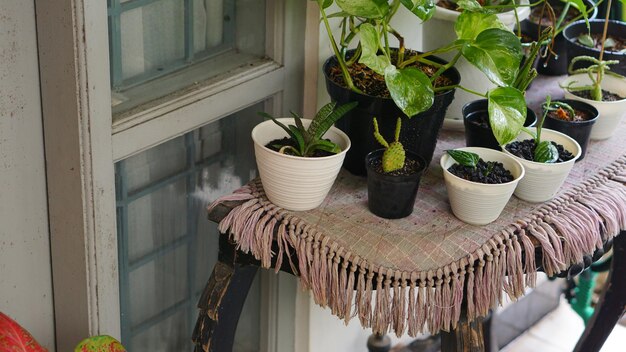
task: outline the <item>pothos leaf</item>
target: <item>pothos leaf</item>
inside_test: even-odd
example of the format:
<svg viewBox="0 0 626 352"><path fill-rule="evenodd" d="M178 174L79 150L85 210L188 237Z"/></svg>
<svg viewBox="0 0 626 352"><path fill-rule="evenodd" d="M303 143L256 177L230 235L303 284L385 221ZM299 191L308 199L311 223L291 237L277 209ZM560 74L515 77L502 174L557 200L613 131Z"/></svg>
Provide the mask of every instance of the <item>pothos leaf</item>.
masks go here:
<svg viewBox="0 0 626 352"><path fill-rule="evenodd" d="M105 335L101 335L88 338L80 342L78 346L75 348L74 352L126 352L126 349L122 346L120 342L110 336Z"/></svg>
<svg viewBox="0 0 626 352"><path fill-rule="evenodd" d="M463 39L474 40L479 34L485 30L493 28L498 28L503 30L510 31L498 18L495 14L491 14L479 12L474 12L464 11L459 16L455 24L455 31L459 39Z"/></svg>
<svg viewBox="0 0 626 352"><path fill-rule="evenodd" d="M488 93L488 108L490 123L494 136L500 145L504 145L512 141L519 133L525 120L527 109L523 93L516 89L511 87L499 87L492 90Z"/></svg>
<svg viewBox="0 0 626 352"><path fill-rule="evenodd" d="M447 153L458 163L463 166L472 167L472 168L476 167L480 158L478 154L470 152L459 150L446 150Z"/></svg>
<svg viewBox="0 0 626 352"><path fill-rule="evenodd" d="M389 10L389 5L387 0L336 0L337 5L344 11L354 16L368 18L372 19L375 18L382 18L388 14Z"/></svg>
<svg viewBox="0 0 626 352"><path fill-rule="evenodd" d="M595 47L595 42L592 37L588 34L581 34L577 39L579 43L583 45L591 48Z"/></svg>
<svg viewBox="0 0 626 352"><path fill-rule="evenodd" d="M606 38L604 42L604 47L607 48L614 48L616 46L616 42L611 38Z"/></svg>
<svg viewBox="0 0 626 352"><path fill-rule="evenodd" d="M459 9L466 11L475 12L479 12L481 11L486 12L484 8L475 0L458 0L456 3Z"/></svg>
<svg viewBox="0 0 626 352"><path fill-rule="evenodd" d="M6 315L0 312L0 351L47 352L47 350L38 344L31 334L23 328L17 323Z"/></svg>
<svg viewBox="0 0 626 352"><path fill-rule="evenodd" d="M401 69L397 69L391 64L385 71L385 82L392 98L396 104L409 118L419 113L427 110L432 106L434 99L434 93L431 82L427 75L417 68L409 67Z"/></svg>
<svg viewBox="0 0 626 352"><path fill-rule="evenodd" d="M542 163L553 163L557 161L559 156L558 149L549 141L541 141L536 147L534 153L534 158L533 156L534 161Z"/></svg>
<svg viewBox="0 0 626 352"><path fill-rule="evenodd" d="M318 3L322 9L325 9L331 6L333 2L333 0L318 0Z"/></svg>
<svg viewBox="0 0 626 352"><path fill-rule="evenodd" d="M365 23L360 26L359 32L362 51L359 62L367 66L380 75L384 75L385 70L391 63L387 57L383 55L377 55L380 44L380 40L379 33L373 25L368 23Z"/></svg>
<svg viewBox="0 0 626 352"><path fill-rule="evenodd" d="M431 0L401 0L401 2L408 10L414 14L423 21L426 21L432 17L435 11L436 6L435 5L435 1Z"/></svg>
<svg viewBox="0 0 626 352"><path fill-rule="evenodd" d="M475 41L468 43L462 47L462 51L463 57L484 73L494 83L501 86L508 86L513 84L517 75L523 54L520 39L510 31L497 28L491 28L483 31L477 36Z"/></svg>

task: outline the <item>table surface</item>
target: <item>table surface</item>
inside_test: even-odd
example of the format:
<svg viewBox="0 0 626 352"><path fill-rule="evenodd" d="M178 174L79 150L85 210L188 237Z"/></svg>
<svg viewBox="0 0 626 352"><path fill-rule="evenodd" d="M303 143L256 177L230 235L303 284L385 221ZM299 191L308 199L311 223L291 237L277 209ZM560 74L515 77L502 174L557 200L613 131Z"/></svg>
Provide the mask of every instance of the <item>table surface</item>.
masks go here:
<svg viewBox="0 0 626 352"><path fill-rule="evenodd" d="M271 257L282 261L283 254L293 250L298 260L293 266L305 287L310 288L317 303L331 308L338 317L347 319L356 314L364 327L373 327L375 332L385 332L390 327L400 335L407 327L412 335L427 328L432 332L454 327L459 318L462 299L468 302L468 319L486 315L488 310L500 302L503 290L514 298L523 294L525 285L533 285L533 274L539 265L551 276L582 260L583 255L590 254L626 226L626 217L623 210L626 206L626 145L623 138L626 128L626 120L610 140L590 143L587 156L575 166L556 198L545 203L533 204L512 197L498 220L486 226L475 226L463 223L451 214L441 170L437 162L445 150L464 145L463 133L442 130L432 163L422 179L413 214L405 219L387 220L375 216L367 211L365 179L342 171L325 201L319 208L305 212L289 212L275 206L264 197L261 183L258 179L234 195L221 200L246 200L220 222L220 231L230 234L241 250L252 253L266 267L272 265ZM528 101L541 101L545 92L553 91L554 98L560 97L555 89L554 78L543 78L536 81L532 91L537 95ZM533 255L524 255L525 251L534 251L537 246L543 258L537 264ZM358 290L353 307L351 297L355 284ZM278 253L272 251L272 241L278 244ZM408 303L396 298L409 294ZM372 298L373 291L386 293Z"/></svg>

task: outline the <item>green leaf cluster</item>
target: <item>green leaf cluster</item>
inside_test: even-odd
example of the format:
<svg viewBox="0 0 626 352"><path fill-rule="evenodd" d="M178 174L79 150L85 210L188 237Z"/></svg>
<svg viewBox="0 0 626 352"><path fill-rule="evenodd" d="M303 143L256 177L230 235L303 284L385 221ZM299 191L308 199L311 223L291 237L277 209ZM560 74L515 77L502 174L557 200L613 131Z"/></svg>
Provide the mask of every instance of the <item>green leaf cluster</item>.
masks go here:
<svg viewBox="0 0 626 352"><path fill-rule="evenodd" d="M296 146L282 146L278 152L304 157L310 157L314 155L316 151L320 150L335 154L341 152L341 148L336 144L328 140L322 138L330 127L348 112L358 105L357 101L337 107L334 101L322 107L311 122L308 128L305 128L302 122L302 117L292 111L291 113L294 119L295 125L285 125L271 115L264 112L258 112L262 116L272 120L287 133Z"/></svg>

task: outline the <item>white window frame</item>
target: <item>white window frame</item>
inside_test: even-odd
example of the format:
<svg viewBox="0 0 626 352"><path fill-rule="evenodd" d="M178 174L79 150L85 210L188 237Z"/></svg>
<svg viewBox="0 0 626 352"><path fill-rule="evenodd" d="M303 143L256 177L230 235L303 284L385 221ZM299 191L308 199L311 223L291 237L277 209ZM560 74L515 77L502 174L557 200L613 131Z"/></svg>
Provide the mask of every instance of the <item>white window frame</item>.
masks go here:
<svg viewBox="0 0 626 352"><path fill-rule="evenodd" d="M79 340L91 335L106 334L120 338L119 286L114 176L114 162L135 154L225 116L234 111L272 97L272 109L275 114L302 107L304 48L304 26L308 1L267 0L268 31L267 52L274 62L260 65L246 75L202 87L190 93L163 103L124 119L112 126L108 45L107 9L105 0L36 0L36 7L48 195L57 351L71 351ZM268 288L269 310L277 308L277 290ZM269 351L276 350L281 343L271 336L265 341ZM294 315L290 314L277 324L285 326L293 325ZM280 286L295 289L294 284L278 282Z"/></svg>

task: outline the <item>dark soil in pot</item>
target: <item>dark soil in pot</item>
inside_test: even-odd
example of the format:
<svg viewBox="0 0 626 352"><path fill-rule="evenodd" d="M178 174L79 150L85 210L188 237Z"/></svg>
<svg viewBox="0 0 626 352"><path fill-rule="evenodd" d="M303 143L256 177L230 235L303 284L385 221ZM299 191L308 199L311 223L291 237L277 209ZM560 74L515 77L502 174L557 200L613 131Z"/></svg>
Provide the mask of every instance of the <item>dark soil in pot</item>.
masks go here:
<svg viewBox="0 0 626 352"><path fill-rule="evenodd" d="M337 59L333 56L326 61L323 68L326 80L326 88L332 100L341 104L356 101L360 104L336 123L337 127L346 132L352 142L351 149L347 152L344 166L347 170L356 175L366 175L366 170L363 161L366 155L380 146L373 136L373 117L377 118L381 135L394 135L397 117L403 117L402 129L400 141L408 151L414 152L425 159L427 166L430 162L436 146L437 137L442 125L447 108L454 98L454 90L437 93L430 109L407 119L403 113L388 96L386 89L379 91L380 96L360 94L354 92L343 85L343 79L331 73L337 71ZM460 83L460 76L456 68L450 68L441 75L447 79L439 84L454 85ZM436 57L430 57L428 59L445 65L445 61ZM375 84L380 84L381 78ZM405 56L410 53L406 51Z"/></svg>
<svg viewBox="0 0 626 352"><path fill-rule="evenodd" d="M505 168L503 164L499 162L489 161L485 162L483 159L479 159L476 167L469 167L458 164L454 164L448 168L449 172L458 177L469 181L488 184L499 184L513 181L514 178L510 171Z"/></svg>
<svg viewBox="0 0 626 352"><path fill-rule="evenodd" d="M533 157L535 149L535 139L528 139L526 140L513 142L506 145L506 149L512 154L518 157L522 158L526 160L533 161ZM559 157L555 163L565 162L574 158L574 155L569 152L560 144L554 142L550 142L558 149Z"/></svg>
<svg viewBox="0 0 626 352"><path fill-rule="evenodd" d="M571 24L562 32L566 40L567 50L567 55L571 58L584 55L599 58L600 51L599 46L599 39L602 35L604 24L604 20L596 19L598 20L589 20L591 36L596 39L596 47L589 47L580 43L578 38L583 34L587 34L587 29L584 21L577 21ZM607 36L612 38L616 42L617 46L612 48L606 48L603 56L603 60L618 60L619 63L611 66L611 71L622 75L626 75L626 53L622 52L626 39L626 23L610 19L607 31ZM590 64L586 62L577 62L573 68L575 69L587 67Z"/></svg>
<svg viewBox="0 0 626 352"><path fill-rule="evenodd" d="M405 163L405 168L392 173L386 173L382 172L382 155L385 149L378 149L368 154L365 158L365 164L367 171L368 197L368 207L371 212L377 216L389 219L396 219L406 217L412 213L419 184L422 174L427 165L425 160L418 155L406 150L407 159Z"/></svg>
<svg viewBox="0 0 626 352"><path fill-rule="evenodd" d="M489 122L488 109L488 101L485 99L480 99L469 103L464 106L462 110L464 121L466 146L471 147L484 147L500 151L501 149L493 134ZM527 116L524 125L525 127L534 126L537 120L536 115L532 109L527 108Z"/></svg>
<svg viewBox="0 0 626 352"><path fill-rule="evenodd" d="M602 90L602 101L604 102L608 102L619 101L625 99L626 99L626 97L621 97L620 95L604 90ZM587 90L583 91L576 91L570 92L573 94L582 98L588 99L589 100L593 100L591 95L591 91Z"/></svg>
<svg viewBox="0 0 626 352"><path fill-rule="evenodd" d="M539 59L538 72L545 75L562 75L567 74L567 67L569 63L567 45L562 32L556 35L552 44L552 50L555 54L550 54L549 57L543 57ZM548 27L554 25L553 20L549 18L547 9L542 12L543 4L540 4L532 8L529 18L520 23L521 30L529 34L535 40L537 40L541 31ZM548 0L553 8L557 17L561 14L565 4L559 0ZM577 9L571 7L562 23L567 23L580 14ZM589 20L595 18L597 14L597 9L588 15ZM588 8L592 7L593 3L587 0L585 2ZM540 53L544 51L543 48Z"/></svg>
<svg viewBox="0 0 626 352"><path fill-rule="evenodd" d="M591 105L581 101L565 99L555 101L560 102L565 102L571 106L575 113L573 120L567 112L561 109L556 111L550 111L544 123L545 127L558 131L567 135L576 140L581 147L581 155L577 162L583 159L586 153L591 131L598 117L598 110Z"/></svg>

